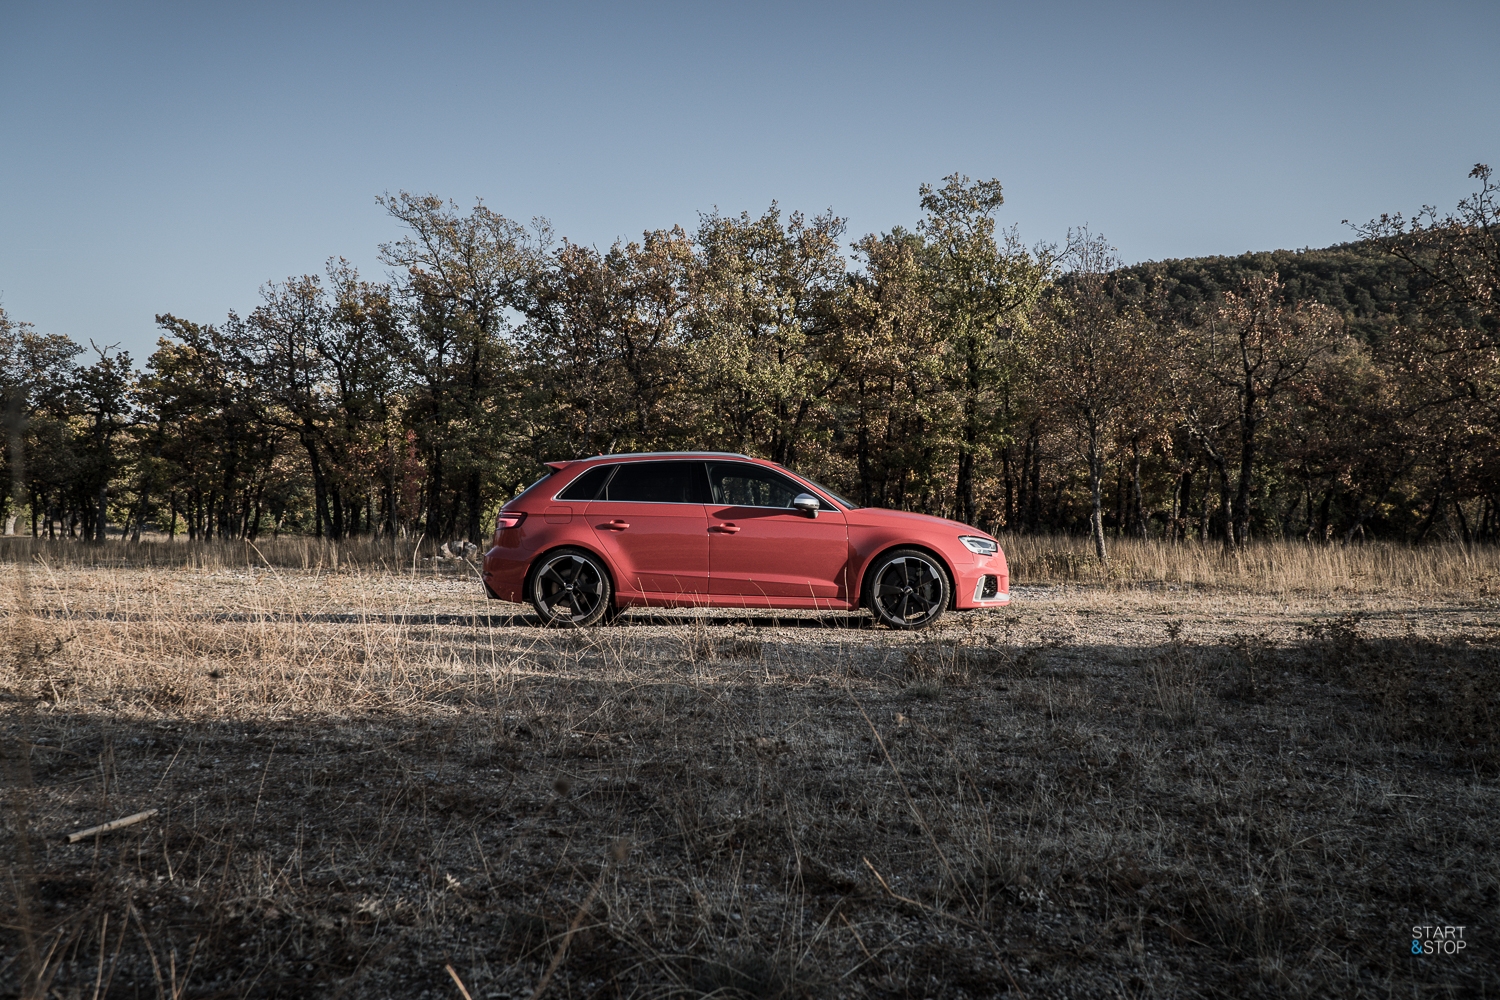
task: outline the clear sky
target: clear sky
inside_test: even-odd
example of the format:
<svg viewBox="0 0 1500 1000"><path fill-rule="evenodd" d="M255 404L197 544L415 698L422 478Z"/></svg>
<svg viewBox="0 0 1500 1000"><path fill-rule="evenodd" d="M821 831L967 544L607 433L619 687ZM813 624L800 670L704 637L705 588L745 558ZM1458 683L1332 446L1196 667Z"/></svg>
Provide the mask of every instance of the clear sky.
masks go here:
<svg viewBox="0 0 1500 1000"><path fill-rule="evenodd" d="M917 185L955 171L1002 180L1007 201L1000 218L1031 244L1085 223L1110 238L1127 261L1332 244L1350 238L1340 221L1455 202L1473 187L1464 175L1476 161L1500 162L1500 3L863 4L569 3L28 3L0 0L0 305L43 330L123 346L142 359L154 343L158 311L211 323L254 306L261 283L319 269L329 255L344 255L369 275L382 274L375 247L399 234L374 197L403 189L485 204L513 218L549 217L559 235L601 246L711 210L835 209L854 235L917 221Z"/></svg>

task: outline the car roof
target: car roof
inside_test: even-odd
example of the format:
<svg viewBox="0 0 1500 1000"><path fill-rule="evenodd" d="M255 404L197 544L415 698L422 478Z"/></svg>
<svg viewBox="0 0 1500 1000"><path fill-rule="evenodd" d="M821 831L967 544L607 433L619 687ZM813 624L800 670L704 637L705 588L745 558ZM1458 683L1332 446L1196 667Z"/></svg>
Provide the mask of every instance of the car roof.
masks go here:
<svg viewBox="0 0 1500 1000"><path fill-rule="evenodd" d="M657 451L655 452L625 453L615 453L591 456L584 460L605 459L670 457L721 457L752 458L742 453L711 451Z"/></svg>
<svg viewBox="0 0 1500 1000"><path fill-rule="evenodd" d="M559 465L563 466L587 462L631 460L640 459L686 459L731 458L757 462L765 461L740 453L709 451L664 452L619 453L596 455L559 463L547 463L555 467Z"/></svg>

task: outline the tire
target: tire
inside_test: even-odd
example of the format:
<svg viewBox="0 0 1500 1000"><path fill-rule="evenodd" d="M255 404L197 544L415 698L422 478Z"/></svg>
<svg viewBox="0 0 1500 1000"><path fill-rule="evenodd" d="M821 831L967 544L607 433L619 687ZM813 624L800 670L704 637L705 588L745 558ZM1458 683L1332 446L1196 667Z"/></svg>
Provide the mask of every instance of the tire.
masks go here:
<svg viewBox="0 0 1500 1000"><path fill-rule="evenodd" d="M535 562L527 583L527 595L545 627L580 628L592 626L603 620L613 607L613 590L609 573L601 561L589 552L580 549L566 548L548 552Z"/></svg>
<svg viewBox="0 0 1500 1000"><path fill-rule="evenodd" d="M891 551L879 558L870 572L866 592L866 605L879 622L893 629L910 630L924 629L936 622L951 602L951 587L946 570L937 558L922 550L904 548Z"/></svg>

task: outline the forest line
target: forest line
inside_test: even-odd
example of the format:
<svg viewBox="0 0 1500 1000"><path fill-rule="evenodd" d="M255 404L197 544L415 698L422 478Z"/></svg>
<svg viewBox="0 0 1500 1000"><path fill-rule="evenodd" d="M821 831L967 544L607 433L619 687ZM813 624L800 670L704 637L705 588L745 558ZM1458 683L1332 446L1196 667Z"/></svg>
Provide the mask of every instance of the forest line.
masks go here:
<svg viewBox="0 0 1500 1000"><path fill-rule="evenodd" d="M526 227L488 209L403 193L380 200L405 233L380 249L388 280L370 281L337 259L324 272L264 285L257 308L213 324L162 314L159 347L139 366L126 352L82 346L0 314L0 351L11 475L0 486L8 533L103 540L108 524L137 540L143 530L208 539L294 532L335 539L368 534L482 541L497 507L552 460L600 453L701 448L761 455L803 472L861 503L941 514L990 530L1087 532L1102 559L1112 536L1215 540L1234 547L1259 537L1497 540L1500 536L1500 205L1490 168L1475 167L1478 189L1451 212L1382 217L1355 229L1356 241L1330 249L1123 266L1106 240L1083 229L1058 246L1027 246L996 222L1001 185L954 175L920 190L922 222L847 242L843 220L832 214L702 215L694 232L672 226L602 250L557 239L541 220Z"/></svg>

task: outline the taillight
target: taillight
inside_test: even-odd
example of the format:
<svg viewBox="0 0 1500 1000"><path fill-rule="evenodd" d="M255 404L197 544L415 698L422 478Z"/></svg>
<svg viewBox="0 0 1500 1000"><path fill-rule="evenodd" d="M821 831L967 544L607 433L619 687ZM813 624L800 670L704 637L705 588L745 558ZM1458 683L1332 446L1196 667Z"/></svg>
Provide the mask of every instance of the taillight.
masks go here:
<svg viewBox="0 0 1500 1000"><path fill-rule="evenodd" d="M497 531L515 528L519 526L526 517L525 512L513 512L503 511L498 515L496 527Z"/></svg>

